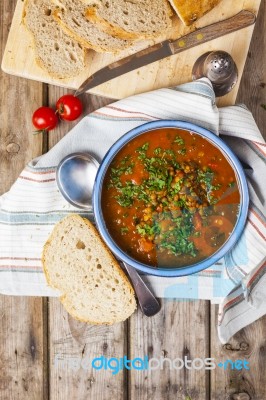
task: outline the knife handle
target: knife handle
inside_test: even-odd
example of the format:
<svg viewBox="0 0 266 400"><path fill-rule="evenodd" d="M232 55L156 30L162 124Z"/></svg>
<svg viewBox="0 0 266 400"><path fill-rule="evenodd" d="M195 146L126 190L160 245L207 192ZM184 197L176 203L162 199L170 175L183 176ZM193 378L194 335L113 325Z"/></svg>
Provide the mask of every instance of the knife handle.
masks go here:
<svg viewBox="0 0 266 400"><path fill-rule="evenodd" d="M196 30L196 31L183 36L179 39L170 42L169 45L173 55L183 51L198 45L209 41L227 34L234 32L238 30L254 24L256 20L256 15L248 10L243 10L232 17L227 19L207 26Z"/></svg>

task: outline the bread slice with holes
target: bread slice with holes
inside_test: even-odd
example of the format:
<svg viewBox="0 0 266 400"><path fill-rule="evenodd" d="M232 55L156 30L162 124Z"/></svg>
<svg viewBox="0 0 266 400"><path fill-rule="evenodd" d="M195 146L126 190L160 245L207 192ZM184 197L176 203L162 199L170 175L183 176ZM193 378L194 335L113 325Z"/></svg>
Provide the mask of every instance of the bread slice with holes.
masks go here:
<svg viewBox="0 0 266 400"><path fill-rule="evenodd" d="M76 75L85 68L85 51L80 44L65 33L54 19L52 14L54 8L49 0L26 0L24 8L23 21L26 26L33 36L37 62L41 67L46 69L51 76L61 79L72 77Z"/></svg>
<svg viewBox="0 0 266 400"><path fill-rule="evenodd" d="M190 25L215 7L221 0L197 0L199 1L191 0L169 0L173 8L176 12L179 17L185 25L189 26Z"/></svg>
<svg viewBox="0 0 266 400"><path fill-rule="evenodd" d="M54 5L56 6L56 10L54 11L53 16L65 32L76 40L82 45L98 52L118 52L132 45L132 41L122 40L124 39L115 38L108 33L103 31L99 27L85 17L87 8L86 4L81 1L83 0L53 0Z"/></svg>
<svg viewBox="0 0 266 400"><path fill-rule="evenodd" d="M95 0L93 5L91 0L81 0L88 4L87 16L88 20L94 22L102 30L109 33L115 37L123 39L144 39L155 38L171 29L172 25L171 17L172 11L170 6L167 0L96 0Z"/></svg>
<svg viewBox="0 0 266 400"><path fill-rule="evenodd" d="M42 260L44 271L48 284L62 293L60 300L68 312L76 319L93 324L112 324L123 321L131 315L137 307L133 289L128 279L112 254L103 242L94 226L87 220L75 214L71 214L57 223L43 249Z"/></svg>

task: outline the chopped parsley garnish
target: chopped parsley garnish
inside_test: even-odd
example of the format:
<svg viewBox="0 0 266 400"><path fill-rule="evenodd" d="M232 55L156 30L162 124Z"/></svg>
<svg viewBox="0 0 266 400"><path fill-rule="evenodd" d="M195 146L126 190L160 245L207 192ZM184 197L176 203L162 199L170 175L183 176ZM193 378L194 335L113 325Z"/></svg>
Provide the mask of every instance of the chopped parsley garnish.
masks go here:
<svg viewBox="0 0 266 400"><path fill-rule="evenodd" d="M154 152L155 155L159 155L162 151L163 150L159 147L155 149Z"/></svg>
<svg viewBox="0 0 266 400"><path fill-rule="evenodd" d="M144 144L140 147L136 149L136 151L139 155L138 157L139 159L143 159L146 158L146 153L149 147L149 143L146 143Z"/></svg>
<svg viewBox="0 0 266 400"><path fill-rule="evenodd" d="M179 153L177 154L185 155L186 153L186 149L184 148L179 149L177 152Z"/></svg>
<svg viewBox="0 0 266 400"><path fill-rule="evenodd" d="M178 134L175 138L174 143L177 143L179 145L184 145L185 141L184 143L184 139L182 139Z"/></svg>
<svg viewBox="0 0 266 400"><path fill-rule="evenodd" d="M133 169L135 165L134 163L130 161L130 156L126 156L121 162L119 166L117 167L112 167L111 170L111 177L109 187L117 187L121 186L120 178L122 174L129 175L133 173Z"/></svg>
<svg viewBox="0 0 266 400"><path fill-rule="evenodd" d="M127 181L123 187L119 187L118 189L120 193L120 194L115 197L115 198L120 206L124 207L128 207L132 206L133 203L136 196L138 195L139 191L139 186L130 181Z"/></svg>

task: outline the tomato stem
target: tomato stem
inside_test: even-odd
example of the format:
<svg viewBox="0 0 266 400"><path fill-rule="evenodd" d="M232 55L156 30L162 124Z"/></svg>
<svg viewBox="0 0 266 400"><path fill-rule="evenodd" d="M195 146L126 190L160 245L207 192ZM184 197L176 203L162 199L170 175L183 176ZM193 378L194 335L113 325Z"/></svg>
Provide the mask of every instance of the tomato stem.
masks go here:
<svg viewBox="0 0 266 400"><path fill-rule="evenodd" d="M58 109L59 115L63 114L64 112L64 103L61 102L59 105Z"/></svg>

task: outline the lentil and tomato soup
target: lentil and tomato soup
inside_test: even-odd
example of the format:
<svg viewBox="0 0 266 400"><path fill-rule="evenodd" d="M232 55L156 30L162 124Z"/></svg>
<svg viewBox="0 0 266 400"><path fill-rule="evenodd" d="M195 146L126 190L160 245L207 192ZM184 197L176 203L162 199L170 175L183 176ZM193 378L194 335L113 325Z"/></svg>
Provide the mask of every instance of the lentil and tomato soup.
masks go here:
<svg viewBox="0 0 266 400"><path fill-rule="evenodd" d="M137 261L156 267L174 267L190 265L200 261L214 253L226 242L237 220L240 200L240 195L234 171L220 150L198 134L180 129L167 128L147 132L136 137L123 147L114 158L108 169L104 179L102 193L102 211L109 234L122 250Z"/></svg>

